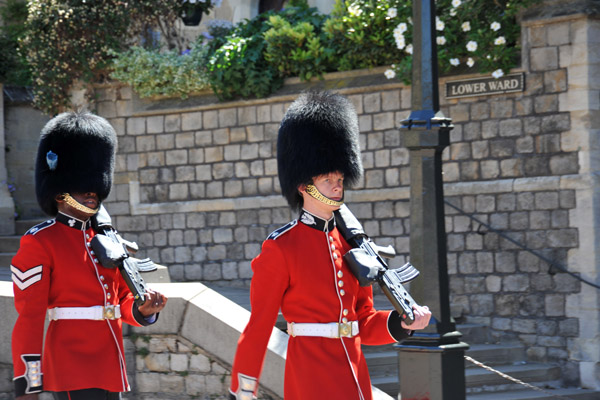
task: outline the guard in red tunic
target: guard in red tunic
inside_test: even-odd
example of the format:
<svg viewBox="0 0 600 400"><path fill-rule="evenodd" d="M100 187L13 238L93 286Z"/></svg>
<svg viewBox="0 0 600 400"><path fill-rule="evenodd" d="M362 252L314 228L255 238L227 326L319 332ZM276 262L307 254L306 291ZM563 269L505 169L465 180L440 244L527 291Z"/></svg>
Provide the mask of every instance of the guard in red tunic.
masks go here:
<svg viewBox="0 0 600 400"><path fill-rule="evenodd" d="M115 132L106 120L89 113L63 113L49 121L42 131L35 167L37 197L42 210L53 218L30 229L21 240L20 247L11 264L16 309L19 315L13 330L12 343L15 395L17 399L37 399L40 391L52 391L55 399L88 400L120 399L120 392L129 391L122 336L122 321L138 327L154 323L167 300L163 294L149 290L145 302L138 307L118 268L103 267L89 244L97 233L94 227L94 216L111 190L117 139ZM49 322L44 343L44 323L47 315Z"/></svg>
<svg viewBox="0 0 600 400"><path fill-rule="evenodd" d="M428 325L431 314L427 307L415 306L415 320L410 328L404 324L396 311L378 311L373 308L372 286L361 287L342 257L351 247L343 238L336 227L333 212L343 204L344 186L354 185L362 175L359 145L357 116L351 103L343 96L327 92L309 92L301 95L288 109L281 124L278 136L277 153L279 178L283 194L292 208L301 211L298 219L271 233L263 244L261 254L252 261L253 276L250 295L252 311L249 323L240 337L233 365L230 398L240 400L249 400L255 396L269 338L280 308L287 322L289 336L285 373L284 396L286 400L326 399L367 400L372 399L371 384L361 344L378 345L396 342L408 337L413 329L421 329Z"/></svg>

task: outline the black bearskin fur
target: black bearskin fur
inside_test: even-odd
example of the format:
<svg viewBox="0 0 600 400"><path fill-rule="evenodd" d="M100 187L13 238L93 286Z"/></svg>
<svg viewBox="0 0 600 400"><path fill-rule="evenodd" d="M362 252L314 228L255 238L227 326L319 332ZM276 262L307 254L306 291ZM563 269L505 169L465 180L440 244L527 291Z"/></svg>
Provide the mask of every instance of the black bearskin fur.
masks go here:
<svg viewBox="0 0 600 400"><path fill-rule="evenodd" d="M49 121L42 130L36 158L35 171L36 194L39 205L44 212L52 217L58 213L55 197L59 194L66 193L76 193L95 192L101 202L109 195L112 185L117 140L115 131L105 119L87 112L67 112L58 115ZM57 155L57 161L55 169L51 170L47 161L47 155L50 150Z"/></svg>
<svg viewBox="0 0 600 400"><path fill-rule="evenodd" d="M297 210L303 206L303 200L297 189L298 185L312 183L312 177L338 171L344 174L344 187L351 187L361 178L363 170L360 154L358 120L354 107L344 96L330 92L304 92L290 106L283 119L278 133L277 150L278 173L282 192L292 209Z"/></svg>

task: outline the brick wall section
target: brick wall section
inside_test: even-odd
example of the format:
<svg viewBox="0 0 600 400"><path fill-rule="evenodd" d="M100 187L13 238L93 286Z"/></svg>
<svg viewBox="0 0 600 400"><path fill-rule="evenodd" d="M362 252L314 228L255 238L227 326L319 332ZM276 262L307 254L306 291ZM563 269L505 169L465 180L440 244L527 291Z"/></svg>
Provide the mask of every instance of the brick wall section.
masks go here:
<svg viewBox="0 0 600 400"><path fill-rule="evenodd" d="M573 54L574 23L570 19L525 26L523 62L526 90L520 93L440 101L443 113L452 119L451 144L443 153L446 200L526 247L520 247L450 207L445 207L452 310L458 322L482 323L491 327L492 339L513 340L526 344L529 360L561 363L564 383L579 383L579 362L570 357L570 342L580 336L580 318L567 313L568 300L582 293L581 283L528 252L528 248L574 271L579 271L569 256L580 247L580 221L574 220L578 205L577 181L581 172L581 146L572 146L578 116L563 106L569 90L569 54ZM182 101L170 108L157 101L143 103L128 88L106 87L99 89L98 111L114 123L120 138L114 189L107 204L117 227L128 239L137 241L147 257L168 266L173 281L198 280L232 286L248 286L252 275L249 261L260 252L261 243L268 233L294 218L279 194L276 163L276 136L279 123L288 105L299 92L291 89L262 100L220 103ZM360 138L365 174L357 189L347 193L348 203L369 234L381 245L392 244L400 255L390 262L392 267L403 265L409 253L409 155L398 127L410 111L410 88L397 83L387 82L377 86L349 87L339 90L350 98L359 115ZM260 198L270 199L268 204L254 203Z"/></svg>

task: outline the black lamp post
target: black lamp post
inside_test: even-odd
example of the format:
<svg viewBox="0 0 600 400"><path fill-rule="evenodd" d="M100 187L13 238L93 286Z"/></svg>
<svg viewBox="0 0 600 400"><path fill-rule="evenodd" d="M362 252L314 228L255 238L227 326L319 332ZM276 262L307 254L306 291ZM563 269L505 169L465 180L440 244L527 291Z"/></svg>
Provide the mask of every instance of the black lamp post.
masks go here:
<svg viewBox="0 0 600 400"><path fill-rule="evenodd" d="M412 110L408 119L404 120L401 127L405 146L409 149L411 175L410 260L421 272L421 276L410 283L411 295L421 304L428 305L435 319L429 327L395 347L399 352L400 395L402 400L416 399L447 400L465 399L466 395L465 384L464 353L468 345L460 341L461 333L457 331L450 313L446 238L444 216L442 166L442 151L449 143L449 133L452 128L451 120L445 117L439 109L437 58L435 36L435 0L413 0Z"/></svg>

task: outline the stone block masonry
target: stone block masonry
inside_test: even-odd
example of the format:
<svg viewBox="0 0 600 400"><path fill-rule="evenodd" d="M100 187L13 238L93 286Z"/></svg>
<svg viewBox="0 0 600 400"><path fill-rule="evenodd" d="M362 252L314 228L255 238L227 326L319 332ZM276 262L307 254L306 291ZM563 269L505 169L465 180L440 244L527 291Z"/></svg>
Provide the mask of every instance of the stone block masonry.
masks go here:
<svg viewBox="0 0 600 400"><path fill-rule="evenodd" d="M194 399L227 400L230 383L230 367L218 361L199 347L177 335L154 335L143 336L132 335L126 339L126 351L128 355L129 379L132 384L132 391L123 395L123 400L183 400ZM273 400L271 396L260 391L260 399Z"/></svg>

